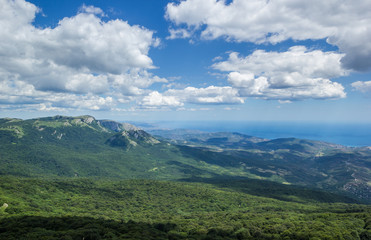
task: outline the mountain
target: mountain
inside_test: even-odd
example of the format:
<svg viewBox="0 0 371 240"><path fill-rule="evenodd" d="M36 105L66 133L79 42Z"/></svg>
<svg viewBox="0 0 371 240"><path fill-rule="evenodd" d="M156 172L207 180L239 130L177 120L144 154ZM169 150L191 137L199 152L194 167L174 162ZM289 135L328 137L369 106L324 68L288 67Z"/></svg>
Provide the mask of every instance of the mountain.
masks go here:
<svg viewBox="0 0 371 240"><path fill-rule="evenodd" d="M369 170L370 148L353 149L325 143L296 139L261 139L236 133L194 133L187 133L194 142L175 142L183 140L168 140L154 136L132 125L106 120L98 120L90 116L69 117L57 116L25 120L8 118L0 119L0 239L164 239L358 239L365 240L371 238L371 207L360 203L368 200L363 184L370 177Z"/></svg>
<svg viewBox="0 0 371 240"><path fill-rule="evenodd" d="M132 130L135 131L139 130L141 129L133 125L128 123L120 123L115 121L109 120L98 120L99 124L104 127L110 130L115 132L128 131Z"/></svg>
<svg viewBox="0 0 371 240"><path fill-rule="evenodd" d="M256 137L238 133L222 132L211 133L194 130L181 129L167 130L155 129L157 130L149 130L150 133L157 137L166 139L175 144L188 145L190 146L195 145L200 145L209 147L226 148L240 149L253 148L257 146L256 143L267 141L268 140Z"/></svg>
<svg viewBox="0 0 371 240"><path fill-rule="evenodd" d="M211 148L232 149L246 149L273 150L284 149L295 150L303 152L313 153L322 151L338 149L352 149L342 145L318 141L309 140L292 138L266 139L261 138L235 132L203 132L198 130L178 129L154 129L147 131L158 138L165 139L176 144L192 146L202 146Z"/></svg>
<svg viewBox="0 0 371 240"><path fill-rule="evenodd" d="M371 150L367 148L350 148L333 144L292 138L269 140L236 133L207 133L184 131L166 132L167 136L177 136L175 140L156 137L132 125L106 120L98 120L90 116L69 117L57 116L25 120L5 118L0 120L0 175L9 175L29 177L98 177L121 179L139 178L171 180L209 179L234 178L268 180L287 185L296 185L339 193L364 201L371 201L370 183L371 179Z"/></svg>
<svg viewBox="0 0 371 240"><path fill-rule="evenodd" d="M104 120L97 120L90 116L70 117L56 116L52 117L24 120L7 118L0 120L0 157L1 161L0 174L8 174L20 176L60 176L71 177L75 176L86 177L90 176L118 178L158 178L163 179L189 177L181 163L195 160L185 159L176 152L177 148L157 140L147 133L131 125Z"/></svg>
<svg viewBox="0 0 371 240"><path fill-rule="evenodd" d="M204 162L242 169L250 174L250 178L261 178L279 182L314 187L328 190L345 192L350 195L367 201L371 201L371 148L367 147L358 148L342 146L342 145L318 141L294 138L266 139L259 138L237 133L220 132L214 133L180 129L168 130L157 129L148 131L157 137L182 146L187 149L191 148L200 150L196 155L203 155ZM224 155L228 161L219 161L220 155ZM220 154L209 153L211 152L219 152ZM195 154L196 150L191 152Z"/></svg>
<svg viewBox="0 0 371 240"><path fill-rule="evenodd" d="M0 214L0 239L8 240L25 239L149 239L237 239L359 239L364 240L369 239L371 223L371 206L356 204L330 203L301 199L301 202L278 200L261 196L255 196L246 192L246 184L232 181L222 181L203 183L177 182L139 179L123 180L115 180L84 178L42 179L0 176ZM268 185L258 192L275 190ZM308 192L309 196L316 195ZM318 192L317 197L322 195Z"/></svg>

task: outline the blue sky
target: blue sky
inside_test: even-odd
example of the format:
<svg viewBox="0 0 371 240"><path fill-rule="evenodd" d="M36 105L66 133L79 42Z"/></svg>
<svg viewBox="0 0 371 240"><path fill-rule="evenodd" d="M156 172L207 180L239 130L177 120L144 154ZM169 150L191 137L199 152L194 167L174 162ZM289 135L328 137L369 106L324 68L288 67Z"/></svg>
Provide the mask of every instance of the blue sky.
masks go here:
<svg viewBox="0 0 371 240"><path fill-rule="evenodd" d="M12 117L27 118L55 115L73 115L89 114L101 119L142 121L179 120L223 121L227 120L256 121L371 122L371 28L371 2L358 0L352 1L331 0L327 1L261 0L244 1L188 0L179 1L151 0L123 1L114 0L92 1L0 0L0 98L0 117Z"/></svg>

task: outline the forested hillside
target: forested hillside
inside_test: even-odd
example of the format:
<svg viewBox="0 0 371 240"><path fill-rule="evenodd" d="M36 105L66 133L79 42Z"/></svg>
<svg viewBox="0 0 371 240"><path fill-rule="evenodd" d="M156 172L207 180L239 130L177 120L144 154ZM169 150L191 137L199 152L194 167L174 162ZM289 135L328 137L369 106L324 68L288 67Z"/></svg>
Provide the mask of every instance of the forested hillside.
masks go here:
<svg viewBox="0 0 371 240"><path fill-rule="evenodd" d="M134 126L107 120L97 120L90 116L71 117L57 116L28 120L0 118L0 239L184 239L371 239L371 210L369 205L364 205L370 199L366 181L369 177L369 149L351 149L335 145L296 139L282 139L272 140L249 137L234 133L223 133L193 136L193 141L185 143L154 136Z"/></svg>
<svg viewBox="0 0 371 240"><path fill-rule="evenodd" d="M219 186L212 184L188 183L148 180L127 180L123 181L80 179L45 180L10 177L0 177L0 202L4 204L0 213L0 239L150 239L362 239L367 240L371 235L371 206L307 201L302 197L299 202L276 200L244 193L242 184L240 189L231 188L227 185Z"/></svg>
<svg viewBox="0 0 371 240"><path fill-rule="evenodd" d="M134 126L107 120L97 120L90 116L72 117L57 116L53 117L27 120L13 119L0 119L0 174L34 177L43 176L86 177L90 176L116 178L143 178L172 180L194 178L227 177L238 177L267 180L285 184L305 186L338 192L365 201L371 201L371 151L366 148L348 148L343 146L315 141L295 139L283 139L267 140L235 133L202 133L182 135L178 133L176 140L158 140L146 132Z"/></svg>

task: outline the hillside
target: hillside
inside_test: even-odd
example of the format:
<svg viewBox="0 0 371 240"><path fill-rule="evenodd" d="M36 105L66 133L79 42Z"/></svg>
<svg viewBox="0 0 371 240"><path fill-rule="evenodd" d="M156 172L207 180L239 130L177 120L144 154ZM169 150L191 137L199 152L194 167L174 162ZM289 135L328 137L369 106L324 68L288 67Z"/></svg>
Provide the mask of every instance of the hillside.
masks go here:
<svg viewBox="0 0 371 240"><path fill-rule="evenodd" d="M12 119L0 119L0 157L1 161L0 174L5 174L27 176L44 176L86 177L90 176L120 178L171 178L178 174L179 178L189 176L182 173L183 169L175 164L171 164L167 162L176 162L176 158L183 158L174 154L175 147L158 141L143 131L127 124L122 124L111 121L99 121L90 116L70 117L57 116L55 117L26 120ZM189 159L179 159L185 162ZM161 174L157 173L161 168Z"/></svg>
<svg viewBox="0 0 371 240"><path fill-rule="evenodd" d="M175 144L181 145L185 149L199 149L192 151L194 157L202 155L205 162L212 163L235 168L243 169L245 173L250 173L249 178L266 179L279 182L313 187L344 192L350 195L371 202L371 153L370 148L354 148L325 142L302 139L291 138L271 139L273 140L259 138L237 133L220 132L214 133L180 129L168 130L160 130L158 129L149 131L157 137ZM219 155L224 155L228 161L215 161ZM214 151L220 153L215 155Z"/></svg>
<svg viewBox="0 0 371 240"><path fill-rule="evenodd" d="M45 180L28 178L0 177L0 203L4 205L0 209L0 239L167 239L359 239L366 240L371 235L370 226L371 206L336 203L331 204L305 201L301 203L289 202L254 196L229 187L203 183L185 183L149 180L126 180L122 181L82 179Z"/></svg>
<svg viewBox="0 0 371 240"><path fill-rule="evenodd" d="M371 201L370 183L371 179L371 151L365 148L359 149L348 148L332 144L300 139L283 139L267 140L236 133L187 133L183 140L179 132L177 140L168 140L154 137L148 133L132 125L106 120L97 120L90 116L70 117L56 116L54 117L25 120L15 119L0 119L0 174L29 177L102 177L114 179L153 179L194 181L194 179L215 179L229 177L247 179L268 180L288 185L297 185L345 194L363 201Z"/></svg>
<svg viewBox="0 0 371 240"><path fill-rule="evenodd" d="M69 117L57 116L27 120L0 118L0 239L74 239L256 239L369 239L371 235L371 207L360 203L368 200L361 185L351 185L353 180L348 175L356 176L363 181L369 178L369 149L351 149L306 140L294 139L267 140L235 133L220 133L194 136L188 135L198 141L182 143L154 136L132 125L106 120L97 120L90 116ZM348 184L349 189L343 189L343 184ZM348 167L344 171L342 163Z"/></svg>

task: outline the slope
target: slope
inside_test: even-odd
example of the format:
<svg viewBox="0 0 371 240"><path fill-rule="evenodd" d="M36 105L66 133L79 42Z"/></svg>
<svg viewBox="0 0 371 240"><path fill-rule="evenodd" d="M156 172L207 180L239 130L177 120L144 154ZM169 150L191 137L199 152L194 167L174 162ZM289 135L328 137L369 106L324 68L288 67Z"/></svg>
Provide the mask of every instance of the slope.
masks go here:
<svg viewBox="0 0 371 240"><path fill-rule="evenodd" d="M162 143L143 131L132 126L124 125L110 121L99 121L89 116L73 117L56 116L56 117L27 120L11 119L2 119L0 127L0 174L5 174L25 176L65 176L69 177L78 176L88 176L122 178L173 178L179 174L179 178L188 176L185 169L174 164L167 164L178 160L183 163L192 160L183 158L176 154L176 147L166 143Z"/></svg>
<svg viewBox="0 0 371 240"><path fill-rule="evenodd" d="M238 133L226 133L220 132L214 133L189 130L176 129L172 130L151 130L150 132L163 139L181 145L189 157L201 157L206 163L215 164L226 167L237 169L245 173L249 173L249 178L266 179L287 184L293 184L314 187L334 191L344 192L352 196L371 202L371 153L370 148L354 148L325 142L292 138L284 138L271 140L258 138Z"/></svg>
<svg viewBox="0 0 371 240"><path fill-rule="evenodd" d="M218 187L208 184L171 182L150 180L127 180L123 181L80 179L71 179L49 180L9 177L0 177L0 203L5 203L0 209L0 239L157 239L366 239L370 234L370 206L360 205L316 203L307 202L295 203L254 196L238 191Z"/></svg>
<svg viewBox="0 0 371 240"><path fill-rule="evenodd" d="M362 200L371 201L370 180L370 160L371 153L369 149L355 150L344 148L340 148L336 145L297 139L279 139L270 141L234 133L220 133L199 137L200 141L214 143L214 148L202 144L189 146L181 145L175 145L170 142L156 139L148 133L129 124L124 124L106 120L97 120L90 116L70 117L56 116L54 117L25 120L15 119L0 119L0 175L8 175L49 178L54 177L101 177L117 179L130 179L135 178L173 180L235 177L274 181L279 183L306 186L344 193ZM249 141L253 147L247 147L245 143ZM235 149L231 146L238 146L242 141L242 146ZM225 147L220 146L221 141Z"/></svg>

